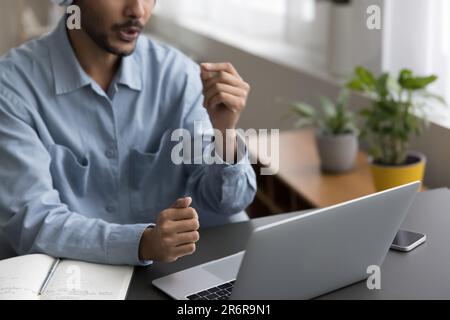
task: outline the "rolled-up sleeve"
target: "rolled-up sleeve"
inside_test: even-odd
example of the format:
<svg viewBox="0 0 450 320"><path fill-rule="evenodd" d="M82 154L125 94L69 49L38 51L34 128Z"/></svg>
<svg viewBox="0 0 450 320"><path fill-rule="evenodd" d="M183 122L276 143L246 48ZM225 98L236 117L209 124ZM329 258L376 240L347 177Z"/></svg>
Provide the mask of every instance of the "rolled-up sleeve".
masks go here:
<svg viewBox="0 0 450 320"><path fill-rule="evenodd" d="M33 126L32 118L23 101L8 92L0 90L0 226L18 254L44 253L55 257L66 258L109 264L140 265L152 263L139 260L139 245L141 237L145 229L150 226L146 224L126 225L112 224L100 219L92 219L71 211L67 205L61 202L59 193L54 188L50 168L51 158Z"/></svg>
<svg viewBox="0 0 450 320"><path fill-rule="evenodd" d="M234 164L228 164L219 157L216 157L217 161L212 164L192 164L187 166L189 175L188 182L188 189L193 196L196 207L207 212L211 212L220 215L225 215L230 216L244 211L252 202L256 193L256 176L249 159L244 137L238 135L238 161ZM212 132L212 126L208 114L203 106L202 86L199 69L193 68L194 69L191 73L186 92L185 105L187 112L184 118L183 127L189 130L193 139L202 139L202 141L208 140L204 136ZM202 132L196 131L196 123L201 124Z"/></svg>

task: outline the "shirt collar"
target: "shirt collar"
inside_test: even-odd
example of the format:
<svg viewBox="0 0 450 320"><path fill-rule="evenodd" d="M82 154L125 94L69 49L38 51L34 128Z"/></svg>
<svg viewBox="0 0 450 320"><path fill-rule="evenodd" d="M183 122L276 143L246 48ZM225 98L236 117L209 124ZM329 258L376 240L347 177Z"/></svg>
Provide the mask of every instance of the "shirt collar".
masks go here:
<svg viewBox="0 0 450 320"><path fill-rule="evenodd" d="M50 53L50 57L54 79L54 85L55 93L59 95L72 92L85 86L94 84L93 80L81 67L70 42L66 27L65 18L64 16L50 36L50 41L49 45ZM123 84L134 90L142 91L142 73L140 67L139 56L137 52L140 41L138 40L136 51L131 55L122 59L120 68L116 77L118 84Z"/></svg>
<svg viewBox="0 0 450 320"><path fill-rule="evenodd" d="M50 53L50 57L54 79L55 94L59 95L71 92L92 83L92 80L81 67L71 45L67 32L65 22L66 20L64 16L50 36L50 42L49 47Z"/></svg>
<svg viewBox="0 0 450 320"><path fill-rule="evenodd" d="M142 76L143 74L142 69L142 65L138 50L140 46L142 36L138 38L136 46L135 52L129 56L122 58L121 65L118 72L117 79L117 83L120 84L125 85L131 89L138 91L142 91Z"/></svg>

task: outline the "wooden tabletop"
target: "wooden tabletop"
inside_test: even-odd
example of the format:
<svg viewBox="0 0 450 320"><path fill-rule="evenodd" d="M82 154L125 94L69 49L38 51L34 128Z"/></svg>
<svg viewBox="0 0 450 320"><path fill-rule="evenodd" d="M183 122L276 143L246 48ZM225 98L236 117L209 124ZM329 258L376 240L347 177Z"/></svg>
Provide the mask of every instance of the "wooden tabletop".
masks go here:
<svg viewBox="0 0 450 320"><path fill-rule="evenodd" d="M359 152L354 170L348 173L335 175L322 173L320 166L320 162L316 146L313 132L309 130L304 130L300 131L295 131L281 132L279 142L279 162L277 178L281 180L293 190L315 207L324 207L340 203L374 193L375 189L373 185L367 155L363 152ZM252 159L260 158L257 145L254 139L257 137L250 137L249 142L249 151ZM273 164L269 164L272 170L275 170Z"/></svg>

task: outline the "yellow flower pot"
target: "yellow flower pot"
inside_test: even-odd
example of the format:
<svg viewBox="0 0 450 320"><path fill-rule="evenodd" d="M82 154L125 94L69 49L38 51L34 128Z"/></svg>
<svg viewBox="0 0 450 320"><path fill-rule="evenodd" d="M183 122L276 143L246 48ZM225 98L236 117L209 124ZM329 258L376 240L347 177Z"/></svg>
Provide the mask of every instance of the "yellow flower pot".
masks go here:
<svg viewBox="0 0 450 320"><path fill-rule="evenodd" d="M408 158L408 163L401 166L393 166L376 164L371 160L371 171L376 190L381 191L417 181L423 181L425 172L426 162L426 156L417 152L410 152Z"/></svg>

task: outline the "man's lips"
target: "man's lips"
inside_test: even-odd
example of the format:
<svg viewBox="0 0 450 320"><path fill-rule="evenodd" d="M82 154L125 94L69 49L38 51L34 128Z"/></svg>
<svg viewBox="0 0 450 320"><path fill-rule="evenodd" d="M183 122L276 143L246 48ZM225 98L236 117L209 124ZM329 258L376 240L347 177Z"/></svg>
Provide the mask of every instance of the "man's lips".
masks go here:
<svg viewBox="0 0 450 320"><path fill-rule="evenodd" d="M123 28L118 30L120 39L126 42L132 42L136 40L140 34L142 30L141 28L135 27L130 27L128 28Z"/></svg>

